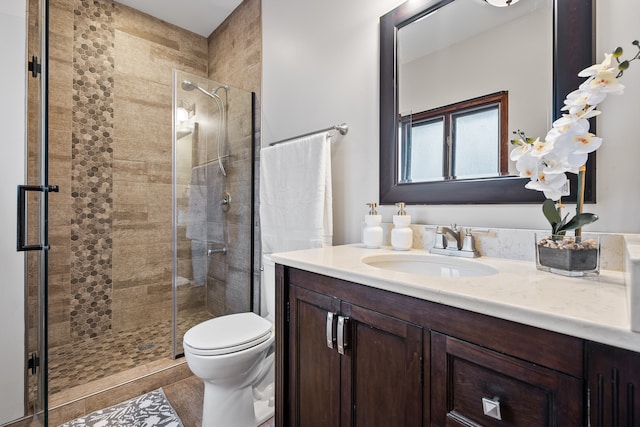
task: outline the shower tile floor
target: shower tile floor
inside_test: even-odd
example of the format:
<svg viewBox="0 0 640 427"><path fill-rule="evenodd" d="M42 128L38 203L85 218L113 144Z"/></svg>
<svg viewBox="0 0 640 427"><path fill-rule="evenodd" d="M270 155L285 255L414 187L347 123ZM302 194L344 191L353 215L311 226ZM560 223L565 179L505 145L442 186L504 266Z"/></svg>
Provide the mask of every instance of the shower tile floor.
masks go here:
<svg viewBox="0 0 640 427"><path fill-rule="evenodd" d="M155 366L159 367L165 364L171 364L173 351L171 322L167 321L135 330L112 333L96 338L77 341L49 349L49 394L53 402L64 403L65 399L56 395L74 388L84 390L80 393L89 394L104 388L105 379L112 378L113 382L126 381L139 370ZM178 327L180 337L187 329L194 325L212 317L202 309L189 312L181 311ZM93 382L100 382L94 388L90 387ZM138 376L145 373L137 372Z"/></svg>

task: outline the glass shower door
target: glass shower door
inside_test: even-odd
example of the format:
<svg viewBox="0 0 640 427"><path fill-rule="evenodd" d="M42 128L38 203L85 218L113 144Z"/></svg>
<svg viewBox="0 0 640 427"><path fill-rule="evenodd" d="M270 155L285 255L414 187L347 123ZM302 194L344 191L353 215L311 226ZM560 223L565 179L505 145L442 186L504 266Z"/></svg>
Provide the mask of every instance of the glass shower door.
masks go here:
<svg viewBox="0 0 640 427"><path fill-rule="evenodd" d="M26 185L18 186L17 250L25 253L26 321L26 373L28 388L26 396L26 414L32 414L36 425L47 425L48 412L47 373L47 320L48 252L49 248L48 235L48 203L49 193L58 191L57 186L49 185L48 178L47 110L48 112L47 92L48 0L28 0L28 29L27 58L29 62L27 80Z"/></svg>
<svg viewBox="0 0 640 427"><path fill-rule="evenodd" d="M17 0L10 2L0 2L0 49L3 58L2 75L0 82L0 92L2 96L0 103L0 126L3 130L0 163L0 175L3 184L0 188L0 204L3 208L0 214L0 270L2 274L2 291L0 299L0 340L2 347L0 354L0 425L22 418L27 412L25 395L26 391L25 322L25 284L24 256L16 250L15 242L16 236L16 186L24 183L25 177L24 161L25 157L25 109L26 77L25 73L26 53L26 0Z"/></svg>
<svg viewBox="0 0 640 427"><path fill-rule="evenodd" d="M182 341L184 333L190 328L206 320L227 314L250 311L252 307L253 281L253 236L254 212L253 205L254 167L254 105L252 93L229 85L176 70L174 74L173 209L174 357L183 354Z"/></svg>

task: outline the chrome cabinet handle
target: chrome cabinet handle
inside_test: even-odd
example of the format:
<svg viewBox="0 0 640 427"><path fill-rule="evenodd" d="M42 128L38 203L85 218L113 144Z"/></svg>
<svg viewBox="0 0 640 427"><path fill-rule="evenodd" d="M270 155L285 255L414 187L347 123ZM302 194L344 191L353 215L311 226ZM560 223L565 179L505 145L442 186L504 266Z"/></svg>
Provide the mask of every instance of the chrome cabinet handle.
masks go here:
<svg viewBox="0 0 640 427"><path fill-rule="evenodd" d="M336 340L334 335L335 325L335 313L327 312L326 323L326 343L328 348L333 349Z"/></svg>
<svg viewBox="0 0 640 427"><path fill-rule="evenodd" d="M338 316L337 329L337 349L339 354L343 355L345 354L345 350L348 346L346 329L348 326L349 317Z"/></svg>
<svg viewBox="0 0 640 427"><path fill-rule="evenodd" d="M483 413L487 416L498 420L502 420L501 415L500 404L498 396L492 399L486 398L482 398Z"/></svg>

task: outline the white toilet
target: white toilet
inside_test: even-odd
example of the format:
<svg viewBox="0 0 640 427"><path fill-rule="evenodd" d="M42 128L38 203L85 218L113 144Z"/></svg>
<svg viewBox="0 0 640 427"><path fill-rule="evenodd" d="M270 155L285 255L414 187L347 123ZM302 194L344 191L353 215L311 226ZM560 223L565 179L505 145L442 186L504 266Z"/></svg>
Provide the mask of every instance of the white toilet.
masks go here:
<svg viewBox="0 0 640 427"><path fill-rule="evenodd" d="M183 345L187 363L191 371L204 381L204 393L202 427L232 426L237 427L256 427L273 416L274 410L275 292L275 272L274 265L269 256L263 256L263 273L261 279L261 306L269 311L264 318L252 313L241 313L223 316L208 320L193 327L186 332L183 339Z"/></svg>

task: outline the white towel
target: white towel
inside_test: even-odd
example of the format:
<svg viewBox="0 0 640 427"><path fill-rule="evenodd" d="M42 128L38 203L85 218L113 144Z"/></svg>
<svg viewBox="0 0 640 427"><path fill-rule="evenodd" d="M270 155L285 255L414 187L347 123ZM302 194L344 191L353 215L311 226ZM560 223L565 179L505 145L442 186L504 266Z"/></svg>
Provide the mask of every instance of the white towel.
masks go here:
<svg viewBox="0 0 640 427"><path fill-rule="evenodd" d="M329 135L325 132L317 135L301 138L262 149L260 163L260 213L262 248L263 253L270 253L328 246L332 245L333 226L332 215L331 164L331 148Z"/></svg>

